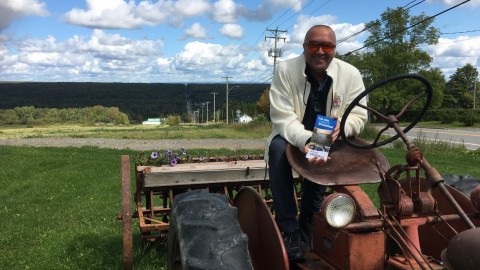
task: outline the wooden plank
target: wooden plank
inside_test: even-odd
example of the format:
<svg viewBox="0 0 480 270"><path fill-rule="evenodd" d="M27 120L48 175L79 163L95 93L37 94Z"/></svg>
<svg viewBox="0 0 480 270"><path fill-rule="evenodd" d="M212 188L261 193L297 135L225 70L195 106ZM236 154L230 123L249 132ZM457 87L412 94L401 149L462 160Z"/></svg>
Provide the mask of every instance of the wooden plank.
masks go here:
<svg viewBox="0 0 480 270"><path fill-rule="evenodd" d="M143 171L145 178L144 187L149 188L175 186L187 186L213 184L227 183L256 182L265 178L265 163L263 160L249 160L247 161L217 162L178 164L175 166L169 166L159 167L147 166L137 167L137 170ZM298 178L298 174L294 173L294 178ZM268 171L267 169L266 179L268 180Z"/></svg>
<svg viewBox="0 0 480 270"><path fill-rule="evenodd" d="M192 170L206 170L215 169L238 168L245 168L250 167L261 168L265 168L265 164L266 164L264 160L247 160L245 161L216 162L194 163L188 163L178 164L174 166L137 166L137 171L141 171L146 173L153 172L170 172Z"/></svg>

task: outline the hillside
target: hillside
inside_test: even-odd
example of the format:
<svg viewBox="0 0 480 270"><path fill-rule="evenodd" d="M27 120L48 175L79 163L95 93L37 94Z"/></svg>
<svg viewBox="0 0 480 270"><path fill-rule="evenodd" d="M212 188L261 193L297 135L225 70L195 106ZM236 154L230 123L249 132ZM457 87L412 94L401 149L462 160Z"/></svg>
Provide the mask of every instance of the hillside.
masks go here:
<svg viewBox="0 0 480 270"><path fill-rule="evenodd" d="M187 113L187 100L189 101L191 110L199 110L201 103L208 102L211 110L213 105L213 92L217 93L215 97L216 109L225 109L225 84L186 84L144 83L106 83L62 82L55 83L51 82L21 82L17 83L3 82L0 85L0 109L10 109L23 106L33 106L37 108L80 108L101 105L107 107L118 107L123 112L127 113L131 121L141 121L148 117L157 117L172 114L180 115ZM234 102L255 103L268 85L262 84L230 84L230 87L239 86L232 89L229 96L229 103Z"/></svg>

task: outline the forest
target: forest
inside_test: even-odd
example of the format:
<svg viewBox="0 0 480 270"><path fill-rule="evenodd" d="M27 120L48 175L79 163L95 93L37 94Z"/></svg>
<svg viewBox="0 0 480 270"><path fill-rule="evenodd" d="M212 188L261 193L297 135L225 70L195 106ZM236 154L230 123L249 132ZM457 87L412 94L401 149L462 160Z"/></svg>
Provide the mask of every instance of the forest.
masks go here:
<svg viewBox="0 0 480 270"><path fill-rule="evenodd" d="M209 110L212 112L215 95L216 110L224 110L226 97L226 84L178 84L156 83L103 83L81 82L0 82L0 110L11 109L18 107L31 106L38 108L81 108L97 106L112 107L118 107L121 112L126 113L131 122L140 122L150 117L165 117L169 115L187 115L187 101L191 111L200 110L202 105L208 102ZM230 84L229 105L233 109L232 104L249 104L251 108L259 99L262 93L269 86L264 84Z"/></svg>

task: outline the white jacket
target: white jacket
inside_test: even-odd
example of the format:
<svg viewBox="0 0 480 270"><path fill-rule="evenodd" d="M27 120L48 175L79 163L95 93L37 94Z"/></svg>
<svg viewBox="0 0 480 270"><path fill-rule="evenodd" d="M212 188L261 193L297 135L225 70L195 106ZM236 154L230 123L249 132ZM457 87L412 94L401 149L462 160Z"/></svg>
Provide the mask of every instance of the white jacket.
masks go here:
<svg viewBox="0 0 480 270"><path fill-rule="evenodd" d="M268 139L265 154L266 161L268 161L268 148L271 141L278 133L290 143L297 147L303 151L305 145L307 141L312 135L312 131L306 130L302 122L311 88L310 84L305 73L306 61L303 54L299 56L279 63L273 78L269 93L270 105L270 114L273 127L272 132ZM362 78L358 69L351 65L338 59L334 58L327 69L327 75L333 79L327 99L327 116L331 116L332 100L335 94L340 97L339 121L341 121L341 117L346 108L356 96L365 90ZM348 117L345 127L345 134L348 136L356 136L361 132L368 118L367 111L357 106L351 112ZM360 103L366 105L365 97Z"/></svg>

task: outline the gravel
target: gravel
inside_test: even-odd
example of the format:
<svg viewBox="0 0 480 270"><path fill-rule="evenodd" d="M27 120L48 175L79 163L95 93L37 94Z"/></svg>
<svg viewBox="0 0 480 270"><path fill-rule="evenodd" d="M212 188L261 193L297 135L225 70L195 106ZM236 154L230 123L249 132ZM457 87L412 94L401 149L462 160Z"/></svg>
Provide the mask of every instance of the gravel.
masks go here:
<svg viewBox="0 0 480 270"><path fill-rule="evenodd" d="M75 147L92 146L101 148L138 150L142 151L147 150L172 149L182 148L189 149L217 149L221 148L230 149L264 149L265 145L266 139L176 139L154 140L142 140L120 139L92 138L35 138L13 139L0 139L0 145L22 146L43 147Z"/></svg>

